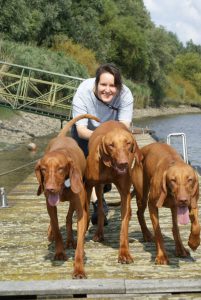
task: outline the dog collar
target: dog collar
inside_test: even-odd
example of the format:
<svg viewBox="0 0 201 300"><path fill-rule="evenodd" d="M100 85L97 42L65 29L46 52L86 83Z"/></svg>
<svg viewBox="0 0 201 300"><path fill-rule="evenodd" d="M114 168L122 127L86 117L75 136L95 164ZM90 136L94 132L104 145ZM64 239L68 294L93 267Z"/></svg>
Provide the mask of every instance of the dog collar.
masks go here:
<svg viewBox="0 0 201 300"><path fill-rule="evenodd" d="M132 170L135 164L136 159L134 158L132 162L131 168Z"/></svg>

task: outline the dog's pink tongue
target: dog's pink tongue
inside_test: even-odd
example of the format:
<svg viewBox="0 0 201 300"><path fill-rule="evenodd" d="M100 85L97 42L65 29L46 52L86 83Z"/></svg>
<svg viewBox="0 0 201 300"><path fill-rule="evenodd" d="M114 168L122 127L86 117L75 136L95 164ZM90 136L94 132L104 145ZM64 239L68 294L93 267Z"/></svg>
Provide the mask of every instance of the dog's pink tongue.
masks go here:
<svg viewBox="0 0 201 300"><path fill-rule="evenodd" d="M178 222L179 224L184 225L188 224L190 220L189 219L189 212L188 207L179 207L177 208Z"/></svg>
<svg viewBox="0 0 201 300"><path fill-rule="evenodd" d="M48 201L51 206L56 206L59 202L60 201L59 194L57 193L50 193L48 197Z"/></svg>

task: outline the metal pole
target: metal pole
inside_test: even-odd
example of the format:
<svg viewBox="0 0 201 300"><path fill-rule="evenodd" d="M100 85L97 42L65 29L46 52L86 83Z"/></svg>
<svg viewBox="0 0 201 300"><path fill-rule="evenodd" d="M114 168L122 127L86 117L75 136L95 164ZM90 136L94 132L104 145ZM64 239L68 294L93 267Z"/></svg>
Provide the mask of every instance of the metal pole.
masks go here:
<svg viewBox="0 0 201 300"><path fill-rule="evenodd" d="M5 208L10 207L8 205L8 201L6 195L4 187L1 187L0 190L0 195L1 207L0 208Z"/></svg>

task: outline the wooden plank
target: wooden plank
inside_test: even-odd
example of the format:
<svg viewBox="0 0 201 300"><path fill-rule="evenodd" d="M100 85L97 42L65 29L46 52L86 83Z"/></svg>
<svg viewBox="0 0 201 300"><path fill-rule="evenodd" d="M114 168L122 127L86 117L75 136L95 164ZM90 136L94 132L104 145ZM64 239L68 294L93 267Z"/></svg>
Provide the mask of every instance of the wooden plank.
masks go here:
<svg viewBox="0 0 201 300"><path fill-rule="evenodd" d="M155 293L185 293L192 292L192 290L195 294L197 292L201 292L201 279L192 279L188 278L190 279L179 279L175 280L169 279L141 280L125 280L126 292L126 293L131 294L143 294L147 293L148 290L150 294Z"/></svg>
<svg viewBox="0 0 201 300"><path fill-rule="evenodd" d="M37 281L10 281L0 282L0 295L4 296L17 295L77 295L98 294L103 294L107 293L116 294L125 294L125 284L124 280L102 280L104 279L95 280L93 279L89 280L69 280L43 281L45 280Z"/></svg>

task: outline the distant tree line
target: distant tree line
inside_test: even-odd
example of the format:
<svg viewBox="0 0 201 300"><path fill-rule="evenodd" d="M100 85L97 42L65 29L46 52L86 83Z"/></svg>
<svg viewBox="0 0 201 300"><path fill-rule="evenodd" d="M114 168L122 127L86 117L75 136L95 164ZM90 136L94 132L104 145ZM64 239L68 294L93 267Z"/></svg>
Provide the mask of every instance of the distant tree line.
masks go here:
<svg viewBox="0 0 201 300"><path fill-rule="evenodd" d="M151 20L150 15L144 5L143 0L53 0L17 0L0 0L1 13L0 18L0 59L16 63L81 77L93 76L96 68L100 63L113 62L121 69L126 82L135 94L137 100L135 104L139 107L164 105L169 103L177 105L182 103L195 104L201 105L201 45L195 45L191 40L184 46L175 34L162 27L156 27Z"/></svg>

